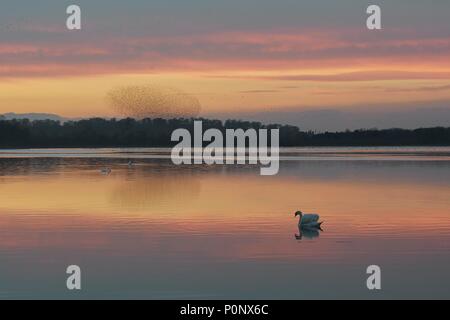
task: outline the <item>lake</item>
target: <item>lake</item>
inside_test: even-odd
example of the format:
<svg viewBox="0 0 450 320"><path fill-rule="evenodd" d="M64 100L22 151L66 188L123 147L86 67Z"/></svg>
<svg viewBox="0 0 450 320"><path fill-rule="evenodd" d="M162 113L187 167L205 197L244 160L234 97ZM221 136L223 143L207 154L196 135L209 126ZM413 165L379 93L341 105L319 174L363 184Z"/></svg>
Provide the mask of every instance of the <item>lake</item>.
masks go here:
<svg viewBox="0 0 450 320"><path fill-rule="evenodd" d="M399 148L282 148L279 175L261 177L258 166L250 165L173 165L170 159L170 150L162 148L0 150L0 298L64 298L232 299L395 298L450 298L450 147ZM294 212L298 210L320 214L323 231L300 233ZM69 291L66 287L66 267L77 264L82 269L82 291ZM366 268L370 265L381 266L382 290L372 292L366 288ZM101 174L101 168L111 168L111 174ZM126 164L133 158L133 166Z"/></svg>

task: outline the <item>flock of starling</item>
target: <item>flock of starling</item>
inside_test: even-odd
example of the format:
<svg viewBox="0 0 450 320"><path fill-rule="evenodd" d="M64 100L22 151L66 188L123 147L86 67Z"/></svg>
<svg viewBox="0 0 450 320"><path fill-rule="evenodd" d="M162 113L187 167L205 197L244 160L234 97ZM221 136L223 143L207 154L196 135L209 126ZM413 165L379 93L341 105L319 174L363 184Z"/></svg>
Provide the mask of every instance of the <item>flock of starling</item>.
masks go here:
<svg viewBox="0 0 450 320"><path fill-rule="evenodd" d="M122 116L140 119L145 118L189 118L198 116L201 108L200 102L193 96L183 92L175 88L150 85L141 86L136 85L132 86L124 86L112 89L107 94L107 99L113 110Z"/></svg>

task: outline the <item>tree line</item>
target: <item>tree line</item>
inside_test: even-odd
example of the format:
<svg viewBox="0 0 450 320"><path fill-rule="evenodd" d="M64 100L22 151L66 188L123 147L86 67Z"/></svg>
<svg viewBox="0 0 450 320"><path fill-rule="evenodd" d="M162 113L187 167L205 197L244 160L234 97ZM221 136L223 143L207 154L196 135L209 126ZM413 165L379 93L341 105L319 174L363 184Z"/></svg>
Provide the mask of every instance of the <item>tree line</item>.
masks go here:
<svg viewBox="0 0 450 320"><path fill-rule="evenodd" d="M210 128L220 129L224 134L226 129L280 129L280 146L286 147L293 146L450 146L450 127L421 128L412 130L404 129L370 129L348 130L340 132L325 132L303 131L297 126L273 124L267 125L257 122L238 120L182 119L146 119L138 120L130 118L124 119L113 119L94 118L85 120L61 122L52 120L0 120L0 148L25 148L90 147L170 147L177 143L171 141L171 135L174 130L180 128L188 129L192 134L194 120L203 120L203 130Z"/></svg>

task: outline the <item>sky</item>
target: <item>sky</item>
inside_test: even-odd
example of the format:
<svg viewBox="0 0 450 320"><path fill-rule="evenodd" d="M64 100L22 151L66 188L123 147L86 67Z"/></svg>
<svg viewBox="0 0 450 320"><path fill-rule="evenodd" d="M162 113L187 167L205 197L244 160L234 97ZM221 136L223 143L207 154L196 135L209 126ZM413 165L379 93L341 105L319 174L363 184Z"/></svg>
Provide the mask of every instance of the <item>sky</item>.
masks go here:
<svg viewBox="0 0 450 320"><path fill-rule="evenodd" d="M58 114L65 117L118 116L105 98L110 90L123 86L153 85L174 88L197 98L202 106L201 116L225 118L242 118L294 124L306 129L331 130L366 127L414 127L450 124L450 2L446 0L399 0L393 1L339 0L270 0L137 0L121 1L113 0L79 1L44 0L34 3L22 0L16 0L0 6L0 113L13 112L18 113L41 112ZM66 29L66 7L74 3L81 7L82 30L72 31ZM366 25L368 4L379 4L382 14L382 30L367 30Z"/></svg>

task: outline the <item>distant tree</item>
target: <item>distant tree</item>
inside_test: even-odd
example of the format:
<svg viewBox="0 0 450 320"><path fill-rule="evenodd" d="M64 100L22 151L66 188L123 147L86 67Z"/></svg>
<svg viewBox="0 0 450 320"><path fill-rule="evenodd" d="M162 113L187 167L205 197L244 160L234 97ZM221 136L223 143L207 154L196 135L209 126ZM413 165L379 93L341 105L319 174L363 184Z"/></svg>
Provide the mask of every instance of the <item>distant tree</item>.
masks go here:
<svg viewBox="0 0 450 320"><path fill-rule="evenodd" d="M384 130L372 129L346 130L342 132L324 132L302 131L297 126L274 124L265 125L259 122L236 120L187 119L183 118L169 119L152 119L148 118L140 120L130 118L122 119L113 119L94 118L85 120L61 122L53 120L10 120L0 119L0 148L85 147L169 147L175 145L171 140L171 135L174 130L180 128L185 128L193 133L194 120L203 120L203 131L213 127L224 133L226 129L280 129L280 146L427 146L450 146L450 127L419 128L414 130L398 129L388 129Z"/></svg>

